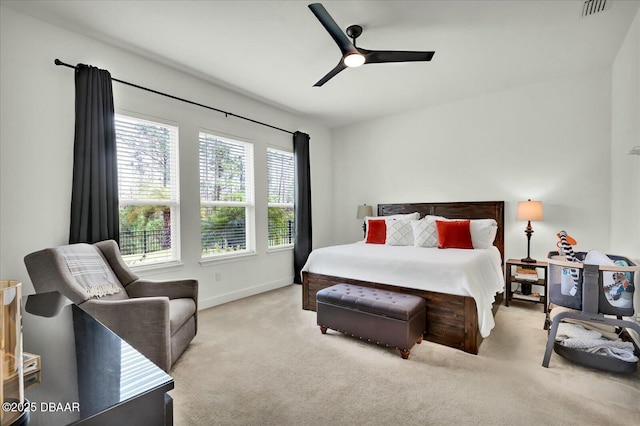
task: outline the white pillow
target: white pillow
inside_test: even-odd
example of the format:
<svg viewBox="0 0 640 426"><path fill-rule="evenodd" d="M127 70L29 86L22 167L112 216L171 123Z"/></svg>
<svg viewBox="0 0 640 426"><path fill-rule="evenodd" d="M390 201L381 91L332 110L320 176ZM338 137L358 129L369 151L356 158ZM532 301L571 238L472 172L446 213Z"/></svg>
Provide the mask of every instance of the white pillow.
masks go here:
<svg viewBox="0 0 640 426"><path fill-rule="evenodd" d="M470 231L472 239L472 244L474 249L488 249L493 245L497 232L497 222L493 219L472 219L470 222ZM450 219L439 216L428 215L422 220L429 221L433 221L434 229L436 220L447 221L462 220L460 219ZM437 247L437 229L435 229L435 239L436 242L434 246L427 246L430 247Z"/></svg>
<svg viewBox="0 0 640 426"><path fill-rule="evenodd" d="M395 219L386 220L386 243L384 244L395 246L410 246L414 245L414 237L412 225L413 220Z"/></svg>
<svg viewBox="0 0 640 426"><path fill-rule="evenodd" d="M400 214L384 216L367 216L363 219L366 221L373 219L373 220L382 219L386 219L384 220L390 219L399 220L397 219L412 220L416 220L420 218L420 216L418 212L414 212L416 213L404 214Z"/></svg>
<svg viewBox="0 0 640 426"><path fill-rule="evenodd" d="M408 214L400 214L385 216L367 216L364 218L365 228L365 236L368 231L368 220L377 220L384 219L387 221L387 225L390 220L416 220L420 218L420 214L416 212Z"/></svg>
<svg viewBox="0 0 640 426"><path fill-rule="evenodd" d="M473 219L470 223L470 230L474 249L487 249L492 247L497 234L498 227L497 222L493 219Z"/></svg>
<svg viewBox="0 0 640 426"><path fill-rule="evenodd" d="M421 247L438 247L438 237L436 224L433 215L430 219L416 220L412 220L411 223L413 231L414 246Z"/></svg>

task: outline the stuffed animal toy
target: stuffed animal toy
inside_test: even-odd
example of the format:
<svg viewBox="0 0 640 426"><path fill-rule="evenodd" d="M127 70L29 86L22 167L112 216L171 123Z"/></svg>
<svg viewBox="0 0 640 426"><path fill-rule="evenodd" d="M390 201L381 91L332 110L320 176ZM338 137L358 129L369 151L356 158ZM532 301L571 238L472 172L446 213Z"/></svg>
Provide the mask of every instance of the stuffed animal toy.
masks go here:
<svg viewBox="0 0 640 426"><path fill-rule="evenodd" d="M567 261L572 262L580 262L575 256L573 249L573 245L577 244L576 240L569 236L566 231L562 230L557 235L560 240L557 244L558 248L560 249L560 253L565 255ZM579 278L578 272L576 268L564 268L563 273L568 269L569 272L573 280L573 286L569 292L571 296L577 295Z"/></svg>
<svg viewBox="0 0 640 426"><path fill-rule="evenodd" d="M622 294L626 291L630 293L634 293L634 285L630 284L626 274L621 272L617 272L613 274L614 283L606 287L610 290L609 294L613 300L619 300Z"/></svg>

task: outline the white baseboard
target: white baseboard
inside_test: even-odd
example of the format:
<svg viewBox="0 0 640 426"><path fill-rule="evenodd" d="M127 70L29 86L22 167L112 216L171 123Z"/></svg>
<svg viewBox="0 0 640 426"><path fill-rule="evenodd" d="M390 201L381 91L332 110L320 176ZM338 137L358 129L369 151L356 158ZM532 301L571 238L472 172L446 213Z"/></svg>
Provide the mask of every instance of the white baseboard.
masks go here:
<svg viewBox="0 0 640 426"><path fill-rule="evenodd" d="M200 310L212 307L258 294L284 287L293 283L293 275L291 277L284 279L262 284L256 286L235 291L216 296L198 300L198 309Z"/></svg>

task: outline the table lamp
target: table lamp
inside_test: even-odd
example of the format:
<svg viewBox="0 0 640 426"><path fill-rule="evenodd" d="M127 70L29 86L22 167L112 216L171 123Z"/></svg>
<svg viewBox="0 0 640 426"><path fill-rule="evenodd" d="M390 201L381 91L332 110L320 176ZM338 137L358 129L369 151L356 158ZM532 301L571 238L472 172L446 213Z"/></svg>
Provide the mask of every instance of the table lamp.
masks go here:
<svg viewBox="0 0 640 426"><path fill-rule="evenodd" d="M543 220L543 210L541 201L533 201L530 199L518 203L516 220L524 220L528 221L527 227L525 229L525 233L527 236L527 257L520 260L526 263L536 263L535 259L531 258L530 253L530 242L533 231L531 224L531 221L539 221Z"/></svg>
<svg viewBox="0 0 640 426"><path fill-rule="evenodd" d="M364 204L365 205L359 205L357 211L357 219L361 220L368 216L372 216L373 214L372 206ZM362 230L363 228L363 233L365 233L365 238L366 236L366 227L364 222L363 221Z"/></svg>

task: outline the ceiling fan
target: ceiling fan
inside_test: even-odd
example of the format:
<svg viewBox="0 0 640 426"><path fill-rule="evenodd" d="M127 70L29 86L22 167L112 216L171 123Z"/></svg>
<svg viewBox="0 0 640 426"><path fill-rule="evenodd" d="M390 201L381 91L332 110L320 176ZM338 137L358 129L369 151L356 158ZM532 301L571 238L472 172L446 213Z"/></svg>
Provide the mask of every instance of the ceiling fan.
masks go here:
<svg viewBox="0 0 640 426"><path fill-rule="evenodd" d="M431 51L391 51L369 50L361 48L356 46L356 39L362 34L362 27L358 25L351 25L346 30L346 36L321 3L313 3L308 6L312 12L328 32L337 44L342 53L342 57L338 65L334 68L314 85L314 87L320 87L347 67L357 67L364 64L375 63L403 62L418 61L430 61L435 52ZM349 36L353 41L349 41Z"/></svg>

